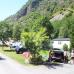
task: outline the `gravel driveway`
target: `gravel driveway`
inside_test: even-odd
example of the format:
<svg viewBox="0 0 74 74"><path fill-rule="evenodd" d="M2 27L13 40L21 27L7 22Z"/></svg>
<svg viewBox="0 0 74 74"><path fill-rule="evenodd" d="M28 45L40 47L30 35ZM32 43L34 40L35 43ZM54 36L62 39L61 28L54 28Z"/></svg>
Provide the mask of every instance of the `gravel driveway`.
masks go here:
<svg viewBox="0 0 74 74"><path fill-rule="evenodd" d="M74 65L72 64L63 64L55 65L56 66L52 65L42 66L44 65L38 66L24 66L15 61L0 53L0 74L74 74Z"/></svg>

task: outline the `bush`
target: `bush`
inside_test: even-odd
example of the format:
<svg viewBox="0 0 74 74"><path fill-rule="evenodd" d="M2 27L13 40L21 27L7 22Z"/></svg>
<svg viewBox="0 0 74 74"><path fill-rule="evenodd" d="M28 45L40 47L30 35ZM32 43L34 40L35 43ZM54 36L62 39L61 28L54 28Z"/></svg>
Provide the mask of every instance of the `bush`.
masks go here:
<svg viewBox="0 0 74 74"><path fill-rule="evenodd" d="M32 57L30 61L31 64L39 65L43 63L42 56L38 56L36 57Z"/></svg>
<svg viewBox="0 0 74 74"><path fill-rule="evenodd" d="M63 46L64 51L68 51L68 46L69 45L65 44Z"/></svg>

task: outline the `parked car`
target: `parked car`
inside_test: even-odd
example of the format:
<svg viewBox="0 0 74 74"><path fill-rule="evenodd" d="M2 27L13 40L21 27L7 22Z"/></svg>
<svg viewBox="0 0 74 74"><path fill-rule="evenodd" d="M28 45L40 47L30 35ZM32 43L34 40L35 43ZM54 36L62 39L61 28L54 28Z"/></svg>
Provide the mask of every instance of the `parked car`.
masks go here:
<svg viewBox="0 0 74 74"><path fill-rule="evenodd" d="M22 48L16 49L15 50L17 54L22 53L28 51L28 49L24 47L20 47Z"/></svg>
<svg viewBox="0 0 74 74"><path fill-rule="evenodd" d="M21 48L22 46L21 42L15 41L16 42L12 42L10 45L11 48L16 48L16 46L19 46Z"/></svg>
<svg viewBox="0 0 74 74"><path fill-rule="evenodd" d="M16 51L16 53L23 53L25 49L21 43L22 42L14 41L16 42L12 42L10 45L10 48Z"/></svg>
<svg viewBox="0 0 74 74"><path fill-rule="evenodd" d="M64 62L64 51L60 49L56 48L54 48L51 50L53 54L52 53L51 60L51 61L60 62ZM49 58L49 60L50 60L50 59Z"/></svg>

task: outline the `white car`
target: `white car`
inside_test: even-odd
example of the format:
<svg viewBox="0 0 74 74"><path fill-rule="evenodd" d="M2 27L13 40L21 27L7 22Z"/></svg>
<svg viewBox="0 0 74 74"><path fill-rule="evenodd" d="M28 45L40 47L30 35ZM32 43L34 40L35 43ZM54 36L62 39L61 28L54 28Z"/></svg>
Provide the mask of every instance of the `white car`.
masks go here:
<svg viewBox="0 0 74 74"><path fill-rule="evenodd" d="M10 45L11 48L16 48L16 46L20 46L18 47L20 48L24 47L22 46L21 42L12 42Z"/></svg>

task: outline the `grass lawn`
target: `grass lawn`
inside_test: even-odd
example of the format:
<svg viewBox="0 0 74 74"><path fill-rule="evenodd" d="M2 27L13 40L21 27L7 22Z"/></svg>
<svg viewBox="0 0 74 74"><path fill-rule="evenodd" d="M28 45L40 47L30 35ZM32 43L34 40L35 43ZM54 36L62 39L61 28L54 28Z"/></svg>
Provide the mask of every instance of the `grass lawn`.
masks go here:
<svg viewBox="0 0 74 74"><path fill-rule="evenodd" d="M0 47L0 53L2 53L11 58L17 61L22 64L24 64L24 60L25 62L24 58L22 54L15 54L17 53L13 50L12 50L8 47Z"/></svg>
<svg viewBox="0 0 74 74"><path fill-rule="evenodd" d="M12 50L8 47L0 47L0 53L2 53L11 58L22 64L25 64L25 60L22 54L16 54L15 50ZM46 60L48 59L48 51L46 50L41 50L40 53L45 61Z"/></svg>
<svg viewBox="0 0 74 74"><path fill-rule="evenodd" d="M42 56L44 61L48 60L49 56L49 51L47 50L41 50L40 53L41 57Z"/></svg>

